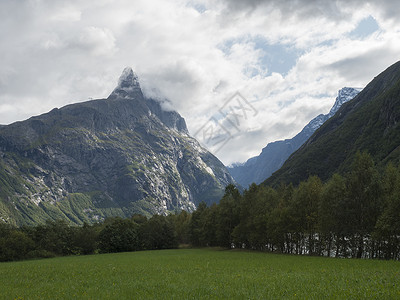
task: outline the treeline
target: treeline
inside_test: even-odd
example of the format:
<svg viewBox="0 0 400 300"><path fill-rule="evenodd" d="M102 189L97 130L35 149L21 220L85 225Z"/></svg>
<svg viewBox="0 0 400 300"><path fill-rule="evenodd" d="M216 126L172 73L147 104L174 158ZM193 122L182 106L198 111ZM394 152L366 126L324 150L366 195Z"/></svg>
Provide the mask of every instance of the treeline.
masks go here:
<svg viewBox="0 0 400 300"><path fill-rule="evenodd" d="M378 172L370 155L366 153L358 153L351 167L351 171L345 176L334 174L328 182L324 183L316 176L312 176L297 187L290 185L282 185L275 189L267 186L253 184L241 195L234 186L228 186L220 203L207 207L203 204L193 213L190 225L191 243L198 246L218 246L244 248L291 254L303 254L336 257L400 259L400 169L389 164L383 172Z"/></svg>
<svg viewBox="0 0 400 300"><path fill-rule="evenodd" d="M0 224L0 261L17 260L31 258L158 249L176 248L180 244L190 244L194 246L217 246L229 248L242 248L290 254L301 254L336 257L400 259L400 169L390 164L380 173L368 153L358 153L351 167L351 171L345 176L334 174L328 182L324 183L316 176L312 176L297 187L291 185L282 185L277 188L252 184L242 195L234 185L227 186L223 197L218 204L214 204L209 207L202 202L192 214L184 211L166 216L155 215L150 218L140 215L134 215L130 219L110 218L101 223L79 226L70 226L66 221L49 221L44 224L31 227L14 228L6 224Z"/></svg>
<svg viewBox="0 0 400 300"><path fill-rule="evenodd" d="M179 214L167 216L155 215L149 219L141 215L135 215L129 219L123 219L118 217L106 219L103 223L98 223L91 225L85 224L81 226L71 226L65 221L48 221L44 224L35 226L17 228L0 222L0 261L9 261L36 258L45 258L58 256L77 255L145 250L176 248L180 244L189 242L187 229L190 219L190 213L183 211Z"/></svg>

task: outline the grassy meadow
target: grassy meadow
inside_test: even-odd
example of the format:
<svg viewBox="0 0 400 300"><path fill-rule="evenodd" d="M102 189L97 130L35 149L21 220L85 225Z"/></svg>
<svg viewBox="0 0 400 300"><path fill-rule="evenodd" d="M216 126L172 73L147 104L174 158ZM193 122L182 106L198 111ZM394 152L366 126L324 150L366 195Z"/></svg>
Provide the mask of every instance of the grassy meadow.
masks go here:
<svg viewBox="0 0 400 300"><path fill-rule="evenodd" d="M291 256L246 251L205 249L180 249L176 250L148 251L84 256L76 256L5 263L0 263L0 299L7 299L201 299L296 299L400 299L400 262L392 261L337 259L317 257Z"/></svg>

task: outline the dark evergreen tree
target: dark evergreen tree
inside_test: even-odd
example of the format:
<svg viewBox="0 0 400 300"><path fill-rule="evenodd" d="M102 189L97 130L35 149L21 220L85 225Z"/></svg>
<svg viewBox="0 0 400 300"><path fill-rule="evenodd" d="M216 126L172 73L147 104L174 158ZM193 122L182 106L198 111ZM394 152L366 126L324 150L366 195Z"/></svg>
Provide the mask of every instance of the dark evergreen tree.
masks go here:
<svg viewBox="0 0 400 300"><path fill-rule="evenodd" d="M189 244L190 242L190 234L189 229L191 218L191 214L186 211L182 210L180 213L172 215L169 216L171 220L173 223L177 236L177 240L179 244Z"/></svg>
<svg viewBox="0 0 400 300"><path fill-rule="evenodd" d="M140 228L140 235L142 242L143 249L153 250L154 249L166 249L175 248L178 246L177 235L171 220L164 216L158 215L154 215L144 224Z"/></svg>
<svg viewBox="0 0 400 300"><path fill-rule="evenodd" d="M195 246L206 246L207 242L205 238L205 231L206 217L208 210L207 206L205 202L201 202L198 206L196 210L192 213L192 216L191 221L189 225L189 231L190 239L191 243Z"/></svg>
<svg viewBox="0 0 400 300"><path fill-rule="evenodd" d="M215 213L216 213L215 236L216 241L215 242L218 246L227 247L231 247L233 242L232 233L234 229L239 223L239 207L241 196L238 190L234 185L231 184L226 187L224 196L222 198Z"/></svg>
<svg viewBox="0 0 400 300"><path fill-rule="evenodd" d="M99 250L104 253L115 252L135 251L141 249L140 244L138 232L139 225L135 223L128 219L123 219L119 217L107 219L104 228L100 231L98 239L99 239Z"/></svg>

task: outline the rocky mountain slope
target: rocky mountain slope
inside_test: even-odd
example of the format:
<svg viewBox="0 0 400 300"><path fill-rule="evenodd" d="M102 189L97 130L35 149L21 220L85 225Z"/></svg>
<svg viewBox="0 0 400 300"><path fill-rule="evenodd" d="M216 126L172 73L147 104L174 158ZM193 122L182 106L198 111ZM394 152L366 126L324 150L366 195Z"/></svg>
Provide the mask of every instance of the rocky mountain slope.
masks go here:
<svg viewBox="0 0 400 300"><path fill-rule="evenodd" d="M340 90L333 106L328 114L320 114L308 123L302 130L302 131L292 138L273 142L268 144L262 151L260 155L249 159L243 164L239 164L228 167L229 172L238 183L244 187L248 187L253 182L258 184L265 180L281 167L288 157L307 141L316 130L325 122L335 114L342 105L355 97L359 93L361 89L345 87Z"/></svg>
<svg viewBox="0 0 400 300"><path fill-rule="evenodd" d="M129 216L135 213L152 214L184 209L189 211L194 209L199 202L204 201L211 203L219 200L226 186L234 181L224 166L217 158L200 146L198 142L189 136L184 119L176 111L164 111L158 102L144 97L137 77L130 68L126 68L120 78L118 85L108 98L69 105L23 121L0 127L0 219L13 224L31 224L41 222L47 219L67 219L74 223L91 222L110 216Z"/></svg>
<svg viewBox="0 0 400 300"><path fill-rule="evenodd" d="M316 131L306 143L286 161L284 165L268 179L263 183L276 185L282 182L291 182L295 184L306 179L311 175L317 175L323 180L327 180L334 172L343 173L348 171L357 151L368 151L379 166L383 166L391 161L397 164L400 160L400 62L397 62L372 80L355 98L342 106L335 115Z"/></svg>

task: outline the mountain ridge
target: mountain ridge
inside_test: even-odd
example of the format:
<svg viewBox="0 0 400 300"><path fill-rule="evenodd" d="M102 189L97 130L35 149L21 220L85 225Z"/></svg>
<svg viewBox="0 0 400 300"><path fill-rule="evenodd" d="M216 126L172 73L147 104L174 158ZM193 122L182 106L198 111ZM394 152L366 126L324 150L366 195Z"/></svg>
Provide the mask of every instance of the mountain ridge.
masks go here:
<svg viewBox="0 0 400 300"><path fill-rule="evenodd" d="M293 138L272 142L262 149L262 152L257 156L251 158L244 163L232 167L228 167L228 171L240 185L246 187L252 183L259 184L265 180L281 167L289 156L303 145L319 127L336 113L340 107L358 94L361 89L359 88L354 88L344 87L338 91L338 95L334 104L328 114L321 114L314 118L297 134Z"/></svg>
<svg viewBox="0 0 400 300"><path fill-rule="evenodd" d="M347 172L357 151L367 151L379 166L384 166L389 160L397 164L400 160L400 136L398 122L400 118L400 62L396 62L377 76L352 100L342 106L337 113L315 132L305 144L287 160L283 166L268 179L262 183L276 185L282 182L286 183L291 182L296 184L312 175L318 175L322 180L326 180L336 172L342 174Z"/></svg>

